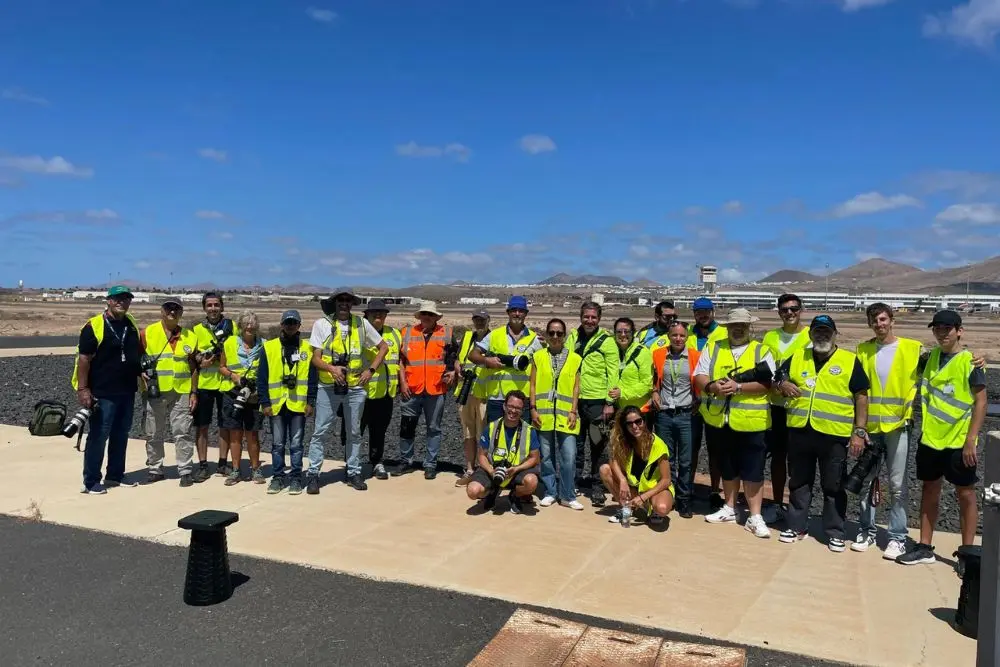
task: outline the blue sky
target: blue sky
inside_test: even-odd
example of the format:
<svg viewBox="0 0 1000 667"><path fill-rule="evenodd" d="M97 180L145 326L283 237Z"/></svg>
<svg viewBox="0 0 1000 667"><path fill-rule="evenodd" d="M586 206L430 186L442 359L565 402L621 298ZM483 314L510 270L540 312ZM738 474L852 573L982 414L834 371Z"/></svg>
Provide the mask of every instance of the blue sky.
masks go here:
<svg viewBox="0 0 1000 667"><path fill-rule="evenodd" d="M522 282L564 271L643 276L663 282L694 281L697 263L716 263L724 279L757 278L783 267L824 273L874 255L936 269L1000 255L1000 56L1000 0L535 0L394 0L203 2L192 0L48 0L0 7L0 283L35 285L105 284L109 276L166 283L404 285L452 280Z"/></svg>

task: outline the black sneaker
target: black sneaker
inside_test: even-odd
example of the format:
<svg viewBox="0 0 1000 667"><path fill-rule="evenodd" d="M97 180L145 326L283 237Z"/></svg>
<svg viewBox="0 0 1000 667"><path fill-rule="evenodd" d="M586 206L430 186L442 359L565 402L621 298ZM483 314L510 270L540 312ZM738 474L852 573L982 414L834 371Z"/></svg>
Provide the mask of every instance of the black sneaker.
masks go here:
<svg viewBox="0 0 1000 667"><path fill-rule="evenodd" d="M401 476L413 472L413 468L410 463L405 461L398 463L392 467L392 474L396 476Z"/></svg>
<svg viewBox="0 0 1000 667"><path fill-rule="evenodd" d="M437 474L436 469L429 468L425 468L424 473L424 480L432 480L436 478Z"/></svg>
<svg viewBox="0 0 1000 667"><path fill-rule="evenodd" d="M208 480L211 476L207 462L200 462L192 476L195 483L200 483Z"/></svg>
<svg viewBox="0 0 1000 667"><path fill-rule="evenodd" d="M361 491L367 490L367 485L359 473L354 475L349 475L347 478L347 483L355 489Z"/></svg>
<svg viewBox="0 0 1000 667"><path fill-rule="evenodd" d="M144 484L153 484L157 482L165 480L165 476L161 473L155 473L151 472L147 474Z"/></svg>
<svg viewBox="0 0 1000 667"><path fill-rule="evenodd" d="M217 464L215 475L224 477L228 476L229 471L231 470L226 459L220 459Z"/></svg>
<svg viewBox="0 0 1000 667"><path fill-rule="evenodd" d="M689 501L683 501L678 504L678 513L680 517L687 519L693 518L693 513Z"/></svg>
<svg viewBox="0 0 1000 667"><path fill-rule="evenodd" d="M180 476L179 487L189 487L195 483L191 474L185 474Z"/></svg>
<svg viewBox="0 0 1000 667"><path fill-rule="evenodd" d="M497 498L499 494L499 489L488 492L487 495L482 499L484 511L490 511L494 509Z"/></svg>
<svg viewBox="0 0 1000 667"><path fill-rule="evenodd" d="M591 500L594 507L603 507L606 502L606 495L601 485L595 484L591 490Z"/></svg>
<svg viewBox="0 0 1000 667"><path fill-rule="evenodd" d="M297 495L301 494L303 490L301 480L299 475L291 475L287 487L289 495Z"/></svg>
<svg viewBox="0 0 1000 667"><path fill-rule="evenodd" d="M319 494L320 490L319 479L318 475L308 475L307 480L306 493L309 495L315 495Z"/></svg>
<svg viewBox="0 0 1000 667"><path fill-rule="evenodd" d="M907 552L897 557L896 562L900 564L906 565L927 564L935 562L934 547L923 543L917 543L910 548Z"/></svg>
<svg viewBox="0 0 1000 667"><path fill-rule="evenodd" d="M846 545L844 539L831 537L828 540L828 549L833 552L839 553L845 551Z"/></svg>
<svg viewBox="0 0 1000 667"><path fill-rule="evenodd" d="M389 479L389 474L386 469L384 465L380 462L375 465L373 469L373 474L377 479L381 480L385 480Z"/></svg>
<svg viewBox="0 0 1000 667"><path fill-rule="evenodd" d="M523 509L522 506L522 502L518 496L517 497L512 489L509 494L510 509L511 513L517 515L522 514Z"/></svg>

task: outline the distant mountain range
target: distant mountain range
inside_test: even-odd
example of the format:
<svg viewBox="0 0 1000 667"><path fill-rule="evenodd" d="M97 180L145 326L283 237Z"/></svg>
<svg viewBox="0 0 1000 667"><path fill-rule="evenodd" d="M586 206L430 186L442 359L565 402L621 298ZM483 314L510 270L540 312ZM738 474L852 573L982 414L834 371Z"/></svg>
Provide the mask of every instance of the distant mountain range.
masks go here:
<svg viewBox="0 0 1000 667"><path fill-rule="evenodd" d="M600 285L621 287L654 288L662 287L661 284L646 278L640 278L633 281L628 281L617 276L585 274L581 275L573 275L565 273L558 273L534 284L541 286L548 285Z"/></svg>
<svg viewBox="0 0 1000 667"><path fill-rule="evenodd" d="M1000 293L1000 255L977 263L965 266L930 271L909 265L880 258L873 258L829 274L830 290L856 289L906 292L951 293L969 291L981 293L987 292ZM788 283L790 288L801 286L803 290L816 288L815 282L824 282L827 278L802 271L787 269L772 274L760 280L761 283Z"/></svg>

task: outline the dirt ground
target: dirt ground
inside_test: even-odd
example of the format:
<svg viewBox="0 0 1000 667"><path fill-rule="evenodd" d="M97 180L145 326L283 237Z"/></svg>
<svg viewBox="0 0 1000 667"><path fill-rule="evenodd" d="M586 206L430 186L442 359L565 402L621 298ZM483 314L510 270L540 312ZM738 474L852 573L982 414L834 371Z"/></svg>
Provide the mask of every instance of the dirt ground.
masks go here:
<svg viewBox="0 0 1000 667"><path fill-rule="evenodd" d="M18 336L31 335L75 335L86 319L104 308L101 302L74 302L62 303L0 303L0 335ZM978 314L966 316L965 342L969 348L993 361L1000 361L1000 319ZM276 325L282 312L288 308L297 308L303 317L305 330L309 328L314 320L322 316L318 303L298 304L261 303L252 306L266 329ZM840 344L852 349L859 342L872 336L863 313L846 311L832 313L840 331ZM927 326L931 316L927 313L899 313L896 319L896 335L917 339L931 346L934 342ZM529 326L541 329L551 317L560 317L571 327L578 323L578 310L561 308L533 309L528 318ZM616 317L625 316L633 318L640 327L652 319L652 308L608 307L603 314L603 324L609 328ZM471 318L472 306L442 306L444 324L469 326ZM143 327L159 318L159 306L136 303L130 311ZM754 313L762 320L755 325L758 338L766 330L781 325L776 311ZM400 327L415 321L410 306L403 306L390 313L389 325ZM201 314L198 304L190 304L186 311L183 323L194 323ZM506 318L501 305L488 307L493 316L492 326L496 326ZM228 316L236 318L243 309L243 305L231 305L227 310ZM690 313L680 312L681 319L690 319ZM718 320L724 321L726 312L718 312ZM803 320L807 322L814 313L804 313Z"/></svg>

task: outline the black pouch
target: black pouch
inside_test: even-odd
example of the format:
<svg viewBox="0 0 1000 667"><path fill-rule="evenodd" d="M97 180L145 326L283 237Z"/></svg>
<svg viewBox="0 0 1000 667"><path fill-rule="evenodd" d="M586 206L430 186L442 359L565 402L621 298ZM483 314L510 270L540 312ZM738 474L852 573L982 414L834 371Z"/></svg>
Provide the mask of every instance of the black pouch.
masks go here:
<svg viewBox="0 0 1000 667"><path fill-rule="evenodd" d="M58 401L42 400L35 404L32 418L29 424L29 434L36 436L53 436L60 435L65 422L67 411L66 405Z"/></svg>

